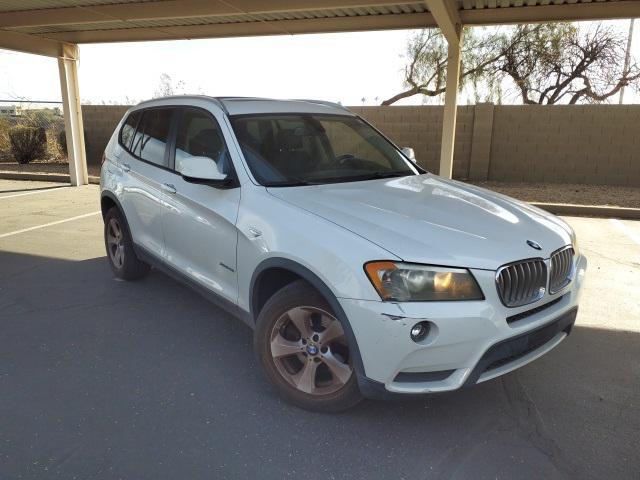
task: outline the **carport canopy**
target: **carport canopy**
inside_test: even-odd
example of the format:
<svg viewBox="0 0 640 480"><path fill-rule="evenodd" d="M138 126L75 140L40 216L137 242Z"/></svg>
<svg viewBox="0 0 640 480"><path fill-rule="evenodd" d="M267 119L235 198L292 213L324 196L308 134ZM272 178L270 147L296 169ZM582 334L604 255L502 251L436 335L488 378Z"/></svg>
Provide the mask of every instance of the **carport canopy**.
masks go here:
<svg viewBox="0 0 640 480"><path fill-rule="evenodd" d="M0 3L0 48L58 58L69 158L70 178L73 185L85 185L88 180L77 70L79 44L163 40L364 31L439 27L448 41L448 62L439 174L451 179L454 149L458 85L463 26L632 18L640 16L640 0L431 0L402 2L377 0L55 0L7 0Z"/></svg>

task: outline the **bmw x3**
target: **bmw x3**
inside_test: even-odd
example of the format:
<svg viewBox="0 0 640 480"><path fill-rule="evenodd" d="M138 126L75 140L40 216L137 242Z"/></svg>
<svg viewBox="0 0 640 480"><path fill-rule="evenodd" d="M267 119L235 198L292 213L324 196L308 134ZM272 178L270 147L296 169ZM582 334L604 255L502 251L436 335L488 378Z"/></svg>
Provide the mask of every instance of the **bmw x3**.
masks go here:
<svg viewBox="0 0 640 480"><path fill-rule="evenodd" d="M132 281L145 275L154 266L191 286L254 329L254 349L267 377L287 400L306 409L335 412L355 405L362 397L379 398L450 391L489 380L521 367L548 352L565 339L574 324L587 261L579 251L573 229L561 219L527 204L490 191L429 173L417 165L410 148L399 148L362 118L337 104L319 101L280 101L264 99L182 96L146 101L128 110L105 149L101 174L101 201L107 257L116 277Z"/></svg>

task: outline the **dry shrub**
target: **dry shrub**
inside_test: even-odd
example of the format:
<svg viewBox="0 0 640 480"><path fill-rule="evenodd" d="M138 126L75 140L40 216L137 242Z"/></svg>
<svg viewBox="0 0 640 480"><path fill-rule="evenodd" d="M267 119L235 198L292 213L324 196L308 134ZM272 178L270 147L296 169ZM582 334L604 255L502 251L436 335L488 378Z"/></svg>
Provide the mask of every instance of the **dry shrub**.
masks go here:
<svg viewBox="0 0 640 480"><path fill-rule="evenodd" d="M16 126L9 129L9 138L11 146L11 151L15 160L20 164L27 164L33 160L46 157L47 137L45 129L42 127Z"/></svg>

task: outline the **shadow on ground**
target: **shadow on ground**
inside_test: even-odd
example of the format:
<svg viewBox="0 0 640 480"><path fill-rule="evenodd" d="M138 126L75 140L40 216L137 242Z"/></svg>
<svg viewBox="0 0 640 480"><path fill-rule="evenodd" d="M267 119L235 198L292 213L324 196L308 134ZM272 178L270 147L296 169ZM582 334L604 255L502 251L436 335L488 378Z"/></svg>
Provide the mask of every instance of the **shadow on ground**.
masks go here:
<svg viewBox="0 0 640 480"><path fill-rule="evenodd" d="M636 456L640 426L640 337L637 333L577 327L567 341L548 355L520 371L467 390L410 401L380 402L367 401L343 415L326 415L304 412L282 402L262 377L251 351L251 330L187 289L156 271L138 283L115 282L104 258L76 262L0 251L0 478L245 478L276 479L300 476L310 479L351 478L637 478L640 462Z"/></svg>

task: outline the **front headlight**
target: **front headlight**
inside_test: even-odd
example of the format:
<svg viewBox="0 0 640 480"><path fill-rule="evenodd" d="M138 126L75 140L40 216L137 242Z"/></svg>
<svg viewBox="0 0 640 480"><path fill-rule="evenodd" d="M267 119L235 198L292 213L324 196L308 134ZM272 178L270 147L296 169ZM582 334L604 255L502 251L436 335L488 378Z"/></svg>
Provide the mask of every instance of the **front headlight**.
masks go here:
<svg viewBox="0 0 640 480"><path fill-rule="evenodd" d="M436 301L459 300L482 300L484 297L473 275L468 270L463 269L393 262L389 261L377 261L364 264L365 271L373 285L383 300L403 302L408 301Z"/></svg>

